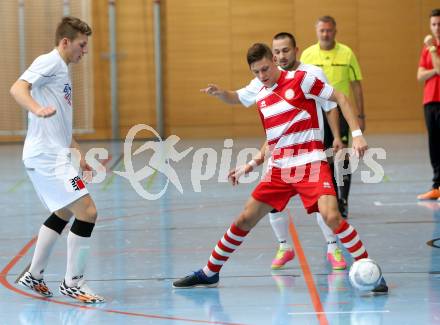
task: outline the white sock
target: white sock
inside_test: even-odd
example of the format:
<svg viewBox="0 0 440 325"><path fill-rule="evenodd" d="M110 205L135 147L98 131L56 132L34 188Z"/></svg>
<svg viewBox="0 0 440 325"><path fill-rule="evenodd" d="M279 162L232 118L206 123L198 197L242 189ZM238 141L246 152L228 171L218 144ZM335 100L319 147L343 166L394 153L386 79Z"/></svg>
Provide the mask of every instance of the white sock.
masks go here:
<svg viewBox="0 0 440 325"><path fill-rule="evenodd" d="M325 239L328 245L327 244L327 249L328 253L333 253L336 248L338 248L337 243L337 237L333 232L329 226L328 228L328 226L323 219L322 215L320 213L316 213L317 221L321 229Z"/></svg>
<svg viewBox="0 0 440 325"><path fill-rule="evenodd" d="M85 269L87 260L89 255L90 245L89 245L91 237L82 237L75 234L71 231L69 231L67 242L67 266L65 279L66 285L70 287L77 286L79 282L84 276Z"/></svg>
<svg viewBox="0 0 440 325"><path fill-rule="evenodd" d="M44 225L42 225L39 231L36 247L34 253L29 271L35 279L42 279L44 271L47 266L51 252L53 248L56 241L60 236L57 232L49 228Z"/></svg>
<svg viewBox="0 0 440 325"><path fill-rule="evenodd" d="M332 253L333 255L334 251L338 248L337 242L335 241L333 242L327 242L327 253Z"/></svg>
<svg viewBox="0 0 440 325"><path fill-rule="evenodd" d="M288 243L287 245L288 233L288 219L280 213L269 213L269 215L270 223L279 243L280 243L280 248L283 249L290 249L292 248Z"/></svg>
<svg viewBox="0 0 440 325"><path fill-rule="evenodd" d="M204 266L203 269L204 274L208 277L211 277L215 275L217 273L210 270L209 269L207 266Z"/></svg>

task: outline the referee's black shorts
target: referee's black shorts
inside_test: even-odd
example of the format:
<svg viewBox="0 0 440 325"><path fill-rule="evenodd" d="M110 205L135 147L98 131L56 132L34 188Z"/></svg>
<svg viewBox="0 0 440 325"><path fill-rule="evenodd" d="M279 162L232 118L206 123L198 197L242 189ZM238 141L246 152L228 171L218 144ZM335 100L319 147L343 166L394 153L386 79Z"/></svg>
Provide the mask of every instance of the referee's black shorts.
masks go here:
<svg viewBox="0 0 440 325"><path fill-rule="evenodd" d="M340 131L341 139L344 145L348 146L349 140L349 133L350 131L349 126L342 114L341 110L338 106L337 108L339 111L339 117ZM325 149L331 148L333 145L333 135L329 126L326 116L324 116L324 143Z"/></svg>

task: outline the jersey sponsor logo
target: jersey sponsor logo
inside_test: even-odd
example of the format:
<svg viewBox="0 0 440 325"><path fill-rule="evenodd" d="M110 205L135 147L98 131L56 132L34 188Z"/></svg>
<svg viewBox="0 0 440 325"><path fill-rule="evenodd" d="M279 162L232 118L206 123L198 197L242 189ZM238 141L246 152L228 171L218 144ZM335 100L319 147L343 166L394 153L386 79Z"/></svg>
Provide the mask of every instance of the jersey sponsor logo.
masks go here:
<svg viewBox="0 0 440 325"><path fill-rule="evenodd" d="M69 106L73 105L72 104L71 102L72 98L72 90L71 86L67 83L65 85L64 83L64 88L63 93L64 91L64 97Z"/></svg>
<svg viewBox="0 0 440 325"><path fill-rule="evenodd" d="M323 187L329 189L331 188L331 184L330 183L325 181L324 183L323 181Z"/></svg>
<svg viewBox="0 0 440 325"><path fill-rule="evenodd" d="M286 90L285 94L285 98L288 100L290 100L294 98L295 94L296 93L292 90L294 89L289 89L287 90Z"/></svg>
<svg viewBox="0 0 440 325"><path fill-rule="evenodd" d="M77 176L72 179L70 179L70 182L72 186L75 191L79 191L85 188L84 182L83 182L79 176Z"/></svg>

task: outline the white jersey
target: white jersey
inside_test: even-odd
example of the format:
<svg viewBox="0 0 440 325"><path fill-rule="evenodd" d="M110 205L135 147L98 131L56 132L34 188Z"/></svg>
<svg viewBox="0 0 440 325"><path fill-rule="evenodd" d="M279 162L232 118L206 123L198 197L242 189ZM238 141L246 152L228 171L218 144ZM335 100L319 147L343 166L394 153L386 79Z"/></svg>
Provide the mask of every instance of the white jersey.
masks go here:
<svg viewBox="0 0 440 325"><path fill-rule="evenodd" d="M57 49L45 54L37 57L28 69L18 78L32 84L31 95L35 101L43 107L51 106L56 110L56 114L47 118L41 118L29 112L28 117L28 129L23 151L23 160L37 156L43 153L48 154L56 154L62 151L63 148L69 148L72 140L72 125L73 121L72 106L72 85L67 65L60 55Z"/></svg>
<svg viewBox="0 0 440 325"><path fill-rule="evenodd" d="M238 95L240 101L244 106L248 107L256 103L256 96L264 86L258 78L254 78L247 86L236 91ZM316 66L308 64L301 63L296 70L304 71L315 76L316 77L326 83L329 83L322 69ZM331 101L327 101L319 98L315 98L316 103L320 106L320 108L327 112L336 107L337 107L337 103ZM279 66L278 69L282 70Z"/></svg>

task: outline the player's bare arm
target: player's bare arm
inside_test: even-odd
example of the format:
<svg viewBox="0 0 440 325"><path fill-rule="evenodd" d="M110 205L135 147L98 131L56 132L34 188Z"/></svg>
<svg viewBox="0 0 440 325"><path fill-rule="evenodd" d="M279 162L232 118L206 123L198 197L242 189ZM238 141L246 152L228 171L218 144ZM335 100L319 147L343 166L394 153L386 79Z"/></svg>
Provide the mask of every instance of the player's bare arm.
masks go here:
<svg viewBox="0 0 440 325"><path fill-rule="evenodd" d="M426 69L422 67L419 67L417 73L417 79L419 82L423 82L435 76L437 73L435 69Z"/></svg>
<svg viewBox="0 0 440 325"><path fill-rule="evenodd" d="M428 48L432 59L433 67L436 72L436 74L440 74L440 57L437 52L434 39L432 35L427 35L424 40L424 43Z"/></svg>
<svg viewBox="0 0 440 325"><path fill-rule="evenodd" d="M340 136L339 116L339 112L338 109L333 109L325 113L326 114L327 120L332 133L334 139L333 142L333 149L335 153L344 147L344 145Z"/></svg>
<svg viewBox="0 0 440 325"><path fill-rule="evenodd" d="M430 52L430 56L431 54L433 64L433 68L431 69L427 69L423 67L419 67L417 73L417 79L419 82L423 82L433 77L438 74L440 74L440 58L436 52L434 51ZM432 35L427 35L424 40L424 43L429 49L434 43Z"/></svg>
<svg viewBox="0 0 440 325"><path fill-rule="evenodd" d="M228 104L241 104L237 92L229 90L225 90L214 84L208 84L207 88L200 89L200 92L219 98L219 99Z"/></svg>
<svg viewBox="0 0 440 325"><path fill-rule="evenodd" d="M80 147L80 146L76 140L72 138L71 144L70 147L77 150L80 154L81 155L80 160L80 166L83 170L85 167L88 171L90 168L90 166L86 163L85 158L85 156L82 151Z"/></svg>
<svg viewBox="0 0 440 325"><path fill-rule="evenodd" d="M355 80L350 83L353 94L355 101L357 110L357 114L358 122L363 133L365 130L366 125L365 122L364 103L362 85L360 80Z"/></svg>
<svg viewBox="0 0 440 325"><path fill-rule="evenodd" d="M440 75L440 57L437 52L438 51L430 51L430 53L432 60L434 68L435 71L437 75Z"/></svg>
<svg viewBox="0 0 440 325"><path fill-rule="evenodd" d="M352 131L360 131L360 127L354 113L354 109L350 104L347 97L342 93L338 91L334 90L329 100L337 102L342 111L343 115L349 126ZM368 146L366 141L362 134L353 135L352 146L357 156L362 157L365 151L367 150Z"/></svg>
<svg viewBox="0 0 440 325"><path fill-rule="evenodd" d="M244 175L254 170L254 168L264 163L266 155L268 155L268 149L267 142L266 140L260 149L259 153L253 157L251 161L243 165L231 170L228 175L228 178L231 182L233 186L238 185L239 183L239 178Z"/></svg>
<svg viewBox="0 0 440 325"><path fill-rule="evenodd" d="M92 169L90 165L86 162L84 153L82 151L80 147L80 146L76 140L72 138L71 144L70 147L77 150L78 151L80 155L80 160L79 158L80 163L80 167L82 171L82 174L83 178L86 182L90 182L93 176Z"/></svg>
<svg viewBox="0 0 440 325"><path fill-rule="evenodd" d="M56 110L52 107L43 107L35 101L32 97L30 93L31 88L31 84L23 80L17 80L12 86L10 90L11 95L20 106L26 109L32 113L40 117L46 118L51 116L55 114Z"/></svg>

